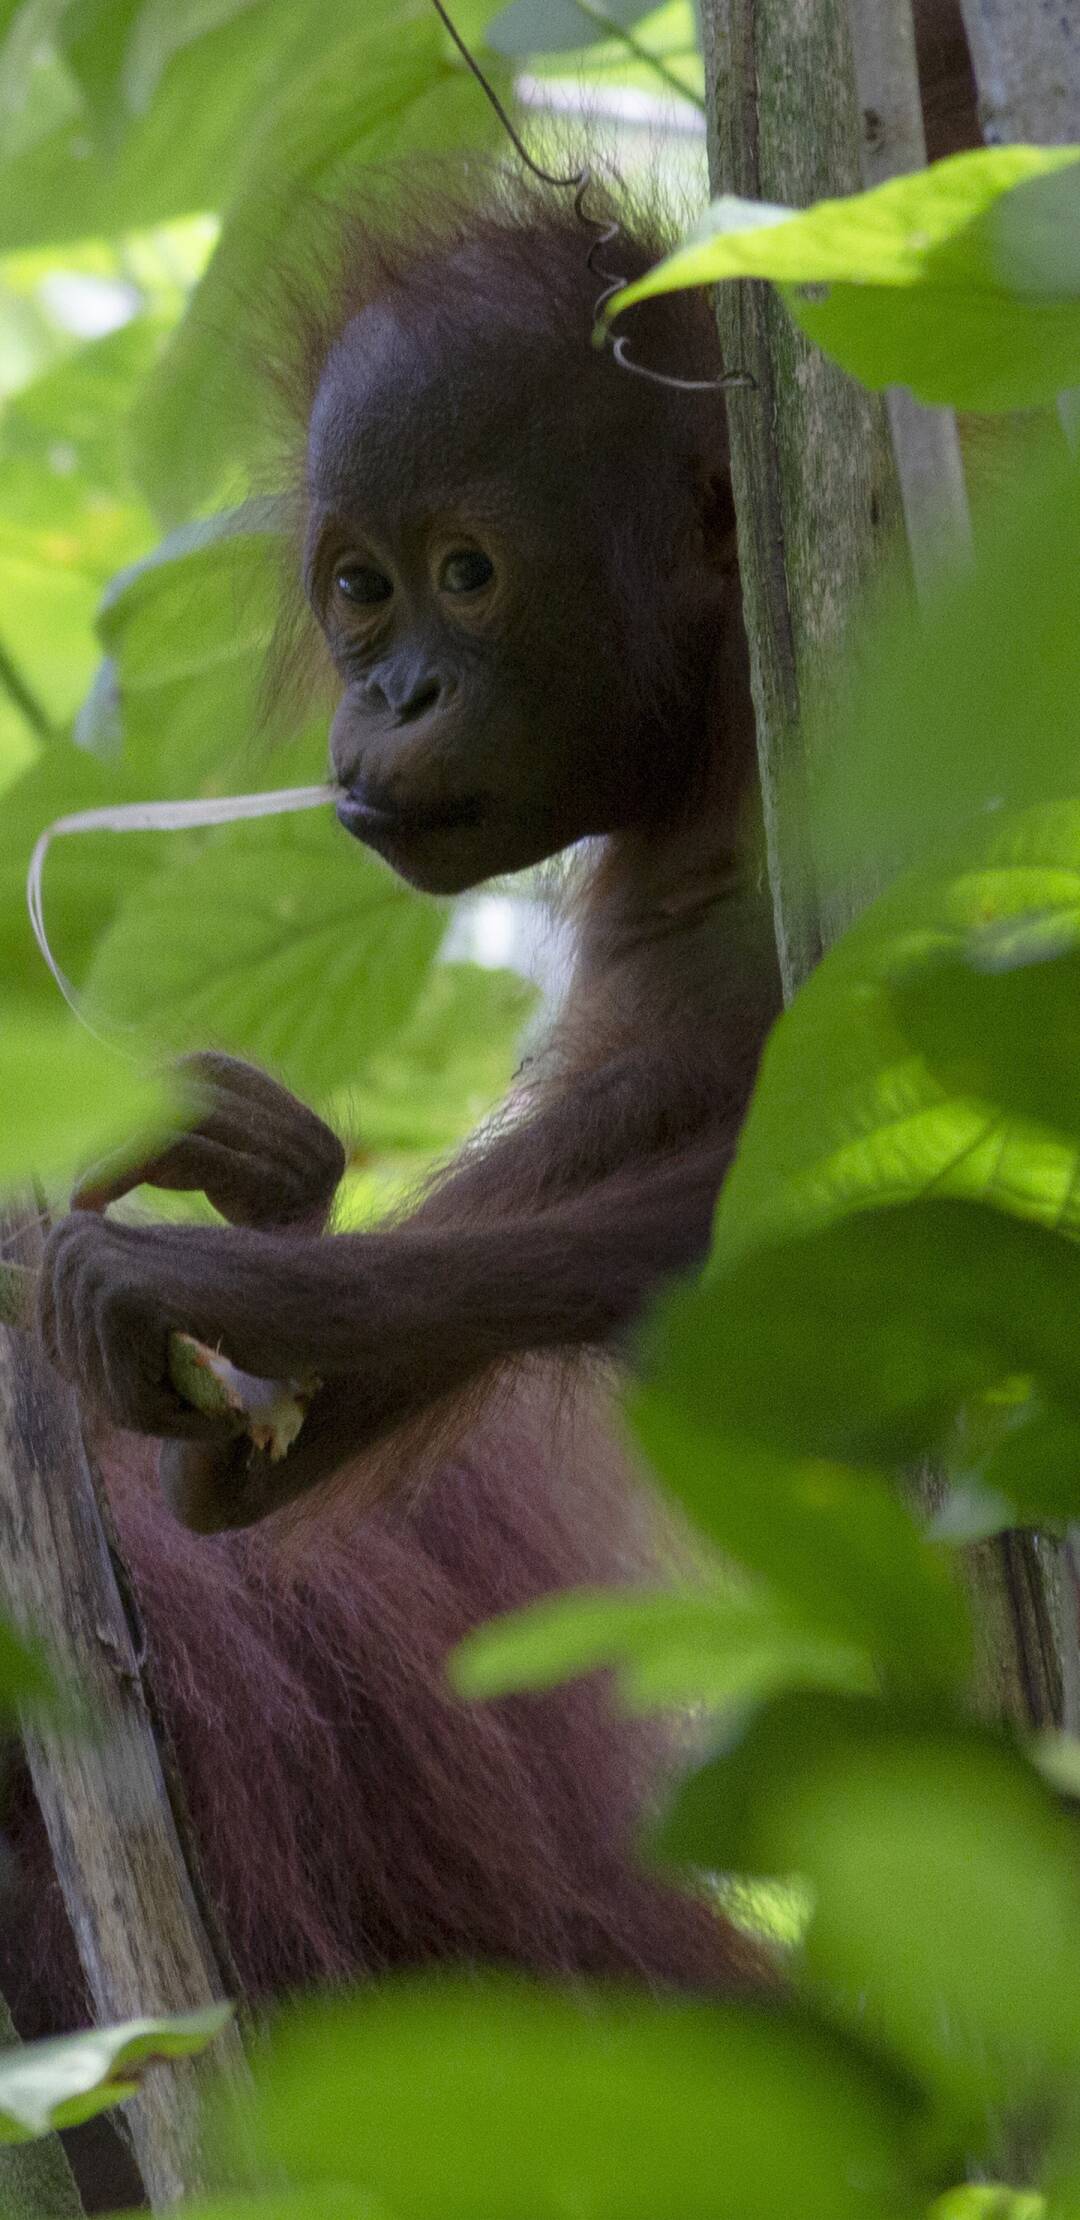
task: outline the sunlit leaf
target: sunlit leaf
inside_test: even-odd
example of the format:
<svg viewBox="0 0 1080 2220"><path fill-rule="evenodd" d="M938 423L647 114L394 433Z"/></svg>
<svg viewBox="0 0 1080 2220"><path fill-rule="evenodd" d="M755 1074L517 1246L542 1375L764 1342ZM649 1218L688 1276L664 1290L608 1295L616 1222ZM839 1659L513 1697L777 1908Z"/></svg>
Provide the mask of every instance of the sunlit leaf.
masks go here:
<svg viewBox="0 0 1080 2220"><path fill-rule="evenodd" d="M404 1026L384 1050L370 1058L360 1085L350 1090L349 1113L363 1146L374 1150L447 1151L461 1140L507 1091L519 1056L521 1031L536 1002L535 990L515 972L456 962L437 964L428 974L421 995Z"/></svg>
<svg viewBox="0 0 1080 2220"><path fill-rule="evenodd" d="M135 2093L142 2075L156 2060L185 2057L203 2051L231 2018L232 2006L224 2003L182 2016L140 2019L51 2040L30 2043L0 2052L0 2142L17 2142L47 2133L52 2128L74 2126Z"/></svg>
<svg viewBox="0 0 1080 2220"><path fill-rule="evenodd" d="M442 907L416 895L338 826L330 809L223 831L136 890L98 944L86 988L101 1025L137 1028L136 1037L158 1049L217 1045L266 1063L306 1095L323 1096L361 1071L368 1056L394 1036L412 1006L446 926Z"/></svg>
<svg viewBox="0 0 1080 2220"><path fill-rule="evenodd" d="M490 138L495 124L471 77L443 60L443 32L433 10L400 11L391 0L367 0L363 10L350 10L334 36L321 28L304 60L280 77L277 99L246 146L242 170L216 254L146 394L137 425L144 483L161 514L174 520L213 498L236 473L238 463L277 461L281 442L267 393L262 407L251 406L254 366L281 342L270 321L285 315L286 297L272 293L283 267L301 271L326 259L326 205L353 191L359 165L412 150L429 155Z"/></svg>
<svg viewBox="0 0 1080 2220"><path fill-rule="evenodd" d="M0 1185L11 1188L33 1176L60 1180L124 1141L150 1141L167 1125L170 1099L164 1080L143 1075L138 1066L83 1030L56 997L56 1011L9 996L0 998L0 1099L5 1107L0 1127Z"/></svg>
<svg viewBox="0 0 1080 2220"><path fill-rule="evenodd" d="M3 840L0 846L0 978L6 991L39 1001L48 1017L62 1015L58 991L35 944L27 914L26 877L31 853L38 836L52 820L66 813L134 798L121 765L102 765L83 750L57 740L0 797ZM160 837L129 835L122 839L94 837L67 839L48 859L45 877L45 913L50 939L62 968L79 981L91 948L125 896L155 866L161 855Z"/></svg>
<svg viewBox="0 0 1080 2220"><path fill-rule="evenodd" d="M927 2220L1042 2220L1047 2209L1046 2200L1039 2192L1014 2189L1000 2183L966 2183L951 2189L937 2199L929 2209Z"/></svg>
<svg viewBox="0 0 1080 2220"><path fill-rule="evenodd" d="M822 201L799 213L725 197L717 201L676 253L613 299L608 316L653 293L739 277L772 279L806 333L864 383L874 388L905 384L922 400L976 410L1009 410L1037 405L1080 378L1080 287L1071 264L1060 256L1050 272L1001 215L1003 197L1078 161L1078 149L1009 146L964 153L844 199ZM1068 205L1080 201L1080 177Z"/></svg>

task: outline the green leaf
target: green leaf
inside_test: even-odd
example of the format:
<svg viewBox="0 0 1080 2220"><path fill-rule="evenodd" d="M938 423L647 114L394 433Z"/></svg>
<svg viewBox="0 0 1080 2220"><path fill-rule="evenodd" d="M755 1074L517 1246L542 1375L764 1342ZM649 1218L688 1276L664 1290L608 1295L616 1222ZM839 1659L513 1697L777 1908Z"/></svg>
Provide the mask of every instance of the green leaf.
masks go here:
<svg viewBox="0 0 1080 2220"><path fill-rule="evenodd" d="M537 1000L534 988L514 972L455 962L434 965L403 1028L382 1052L372 1056L359 1086L350 1090L350 1114L365 1149L446 1152L458 1144L504 1095L513 1077L523 1027Z"/></svg>
<svg viewBox="0 0 1080 2220"><path fill-rule="evenodd" d="M354 2184L307 2183L301 2188L280 2190L276 2193L215 2197L207 2201L185 2202L181 2208L184 2220L395 2220L384 2204Z"/></svg>
<svg viewBox="0 0 1080 2220"><path fill-rule="evenodd" d="M232 2017L232 2005L223 2004L185 2015L139 2019L52 2040L29 2043L0 2053L0 2144L27 2140L55 2129L75 2125L136 2093L143 2071L157 2060L191 2056L205 2049Z"/></svg>
<svg viewBox="0 0 1080 2220"><path fill-rule="evenodd" d="M280 588L282 544L271 505L252 503L176 530L142 560L112 580L99 616L99 633L110 662L113 694L127 757L147 796L184 795L211 779L218 792L225 777L242 785L282 782L275 765L252 761L262 675Z"/></svg>
<svg viewBox="0 0 1080 2220"><path fill-rule="evenodd" d="M679 1863L804 1875L813 1890L813 1910L804 1945L806 1981L869 2039L915 2073L946 2106L959 2105L977 2121L985 2104L1021 2103L1073 2085L1080 2046L1080 1862L1074 1825L1039 1778L997 1739L978 1728L908 1719L861 1699L801 1694L784 1696L758 1714L735 1749L698 1773L682 1790L664 1831L661 1848Z"/></svg>
<svg viewBox="0 0 1080 2220"><path fill-rule="evenodd" d="M982 826L993 844L995 818L1076 793L1080 742L1080 627L1076 622L1074 583L1080 567L1080 476L1063 447L1022 470L983 515L973 564L942 583L930 607L913 614L909 599L864 635L847 673L815 716L809 744L814 764L814 843L826 876L874 875L929 856L969 828Z"/></svg>
<svg viewBox="0 0 1080 2220"><path fill-rule="evenodd" d="M41 1004L44 1016L66 1022L55 984L34 942L27 911L26 874L33 846L46 825L64 813L134 798L120 766L103 766L83 750L58 739L2 795L4 838L0 859L0 978L9 992ZM61 967L78 981L94 944L124 898L161 856L160 838L133 834L122 837L88 836L60 841L46 863L44 890L45 916L50 939Z"/></svg>
<svg viewBox="0 0 1080 2220"><path fill-rule="evenodd" d="M959 1408L1018 1376L1040 1388L1047 1406L1080 1420L1080 1375L1073 1322L1080 1304L1080 1243L976 1204L929 1201L850 1217L828 1229L740 1257L726 1269L714 1265L707 1285L673 1298L657 1329L652 1359L664 1393L691 1424L741 1435L791 1454L900 1463L940 1446Z"/></svg>
<svg viewBox="0 0 1080 2220"><path fill-rule="evenodd" d="M415 894L341 830L327 809L223 831L136 890L98 944L87 983L88 1000L102 1026L133 1026L138 1038L160 1050L214 1044L266 1063L303 1094L321 1098L363 1070L367 1059L400 1029L419 992L446 925L442 907Z"/></svg>
<svg viewBox="0 0 1080 2220"><path fill-rule="evenodd" d="M1017 872L982 872L971 907L982 906L975 921L928 951L926 960L899 977L892 990L900 1022L946 1091L984 1097L1011 1113L1062 1129L1080 1144L1080 842L1069 838L1080 831L1074 812L1060 825L1068 843L1068 867L1045 871L1041 889L1033 872L1024 909L1018 906Z"/></svg>
<svg viewBox="0 0 1080 2220"><path fill-rule="evenodd" d="M1016 1425L980 1465L978 1476L984 1491L1004 1501L1012 1515L1003 1524L1041 1526L1070 1523L1080 1517L1080 1423L1057 1412L1048 1415L1036 1407L1033 1415Z"/></svg>
<svg viewBox="0 0 1080 2220"><path fill-rule="evenodd" d="M265 3L245 9L172 54L146 112L124 124L124 41L109 36L116 19L134 13L130 0L103 0L88 17L86 41L72 54L78 71L52 63L64 101L61 113L43 113L4 166L4 190L0 198L0 251L111 235L226 205L284 86L299 82L315 56L342 34L355 14L355 0L290 0L286 7Z"/></svg>
<svg viewBox="0 0 1080 2220"><path fill-rule="evenodd" d="M681 2220L769 2220L797 2212L800 2220L895 2220L920 2209L905 2166L909 2098L862 2058L802 2023L679 2000L668 2005L595 1994L586 1998L473 1976L461 1981L395 1983L279 2027L269 2057L256 2060L255 2154L305 2181L349 2180L384 2199L400 2220L631 2220L678 2214Z"/></svg>
<svg viewBox="0 0 1080 2220"><path fill-rule="evenodd" d="M1080 945L1080 803L1070 802L986 820L934 869L904 879L872 906L826 957L773 1030L717 1221L717 1253L730 1260L747 1248L826 1224L853 1210L905 1203L925 1194L984 1202L1062 1230L1080 1232L1080 1116L1069 1122L1076 1095L1066 1036L1058 1047L1054 1027L1068 1021L1072 944ZM984 965L1009 953L1036 960L992 973Z"/></svg>
<svg viewBox="0 0 1080 2220"><path fill-rule="evenodd" d="M123 58L122 78L125 101L135 115L148 109L173 56L262 0L186 0L183 7L176 6L176 0L141 0Z"/></svg>
<svg viewBox="0 0 1080 2220"><path fill-rule="evenodd" d="M489 22L485 35L488 46L497 53L516 60L536 54L569 52L609 39L615 29L629 29L653 11L655 0L595 0L592 6L580 7L575 0L513 0Z"/></svg>
<svg viewBox="0 0 1080 2220"><path fill-rule="evenodd" d="M88 1163L126 1142L139 1149L152 1143L166 1127L172 1105L165 1080L147 1077L133 1064L84 1030L59 1002L52 1013L32 1003L5 996L0 999L0 1097L5 1107L0 1132L0 1187L12 1188L34 1176L62 1182Z"/></svg>
<svg viewBox="0 0 1080 2220"><path fill-rule="evenodd" d="M860 1691L874 1685L867 1655L854 1646L829 1639L766 1594L716 1591L628 1593L580 1591L545 1600L473 1631L453 1654L449 1675L457 1692L470 1699L485 1699L526 1689L549 1687L596 1669L613 1669L621 1701L634 1710L693 1703L724 1710L760 1700L786 1687L825 1686Z"/></svg>
<svg viewBox="0 0 1080 2220"><path fill-rule="evenodd" d="M927 2220L1043 2220L1047 2210L1046 2200L1039 2192L1013 2189L1001 2183L968 2183L949 2190L930 2206Z"/></svg>
<svg viewBox="0 0 1080 2220"><path fill-rule="evenodd" d="M812 1427L805 1405L815 1394L815 1337L795 1319L778 1321L777 1291L763 1272L758 1289L764 1308L754 1322L725 1298L696 1291L677 1299L652 1350L651 1384L635 1393L629 1410L638 1441L661 1482L720 1551L769 1584L806 1623L870 1657L886 1679L900 1685L955 1686L966 1671L969 1641L965 1610L948 1561L922 1540L910 1515L882 1474L773 1450L749 1439L751 1417L765 1442L783 1431L794 1449ZM754 1392L764 1343L776 1342L775 1407L759 1408ZM738 1401L744 1435L722 1431L727 1401ZM879 1418L877 1373L861 1384L874 1421ZM843 1338L843 1298L826 1326L834 1341ZM742 1347L745 1332L754 1340L745 1371L732 1343ZM831 1413L836 1435L849 1423L847 1406ZM737 1338L727 1328L732 1315L745 1321ZM848 1384L846 1363L833 1357L844 1377L840 1395ZM816 1292L808 1282L799 1315Z"/></svg>
<svg viewBox="0 0 1080 2220"><path fill-rule="evenodd" d="M1078 149L1008 146L961 154L845 199L822 201L799 213L725 197L715 203L681 247L643 278L616 295L604 312L609 320L635 301L663 291L739 277L765 278L780 286L792 315L812 339L874 390L898 382L923 401L982 411L1020 409L1046 402L1080 378L1080 289L1072 263L1060 256L1054 270L1055 291L1042 291L1049 265L1033 253L1026 209L1010 220L1000 214L1005 195L1077 162ZM1080 178L1075 178L1070 210L1080 195Z"/></svg>
<svg viewBox="0 0 1080 2220"><path fill-rule="evenodd" d="M248 143L248 154L215 256L148 390L137 421L144 484L161 515L174 519L217 497L241 464L279 462L280 436L268 407L252 408L252 365L267 353L268 299L280 317L296 308L280 292L280 271L322 267L326 260L326 205L354 190L357 167L414 150L429 154L484 140L495 127L472 79L443 60L441 27L433 10L413 11L405 20L392 0L368 0L363 11L352 10L335 38L319 36L303 64L281 79L279 99Z"/></svg>

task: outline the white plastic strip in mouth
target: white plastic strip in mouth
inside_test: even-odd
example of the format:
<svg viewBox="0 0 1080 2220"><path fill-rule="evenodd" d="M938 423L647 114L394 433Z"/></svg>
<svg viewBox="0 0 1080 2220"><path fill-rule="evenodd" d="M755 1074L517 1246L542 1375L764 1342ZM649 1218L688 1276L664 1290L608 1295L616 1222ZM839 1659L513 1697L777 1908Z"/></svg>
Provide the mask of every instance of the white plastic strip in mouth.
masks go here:
<svg viewBox="0 0 1080 2220"><path fill-rule="evenodd" d="M47 827L36 843L28 866L26 893L29 916L37 944L63 996L82 1023L92 1030L82 1011L77 990L60 967L51 950L44 921L43 877L46 854L55 837L94 831L114 832L185 829L295 812L329 805L337 799L339 790L331 784L212 799L124 804L91 809L60 817Z"/></svg>

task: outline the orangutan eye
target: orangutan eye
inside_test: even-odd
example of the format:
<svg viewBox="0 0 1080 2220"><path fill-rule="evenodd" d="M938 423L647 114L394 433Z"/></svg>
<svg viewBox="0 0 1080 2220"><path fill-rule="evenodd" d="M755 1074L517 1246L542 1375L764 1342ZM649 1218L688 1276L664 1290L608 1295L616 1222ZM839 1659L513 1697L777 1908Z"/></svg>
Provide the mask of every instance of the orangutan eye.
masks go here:
<svg viewBox="0 0 1080 2220"><path fill-rule="evenodd" d="M359 605L377 604L391 598L393 591L392 581L377 568L356 563L347 563L340 566L335 573L334 586L347 599Z"/></svg>
<svg viewBox="0 0 1080 2220"><path fill-rule="evenodd" d="M479 550L457 550L448 555L441 568L438 581L440 590L453 594L471 594L479 591L489 583L494 575L494 566L488 557Z"/></svg>

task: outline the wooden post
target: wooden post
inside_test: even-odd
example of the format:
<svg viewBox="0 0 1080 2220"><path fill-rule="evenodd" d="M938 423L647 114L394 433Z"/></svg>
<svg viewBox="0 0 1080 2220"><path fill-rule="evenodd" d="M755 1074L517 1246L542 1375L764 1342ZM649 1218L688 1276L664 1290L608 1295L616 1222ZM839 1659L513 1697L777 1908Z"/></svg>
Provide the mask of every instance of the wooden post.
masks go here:
<svg viewBox="0 0 1080 2220"><path fill-rule="evenodd" d="M886 394L886 405L915 585L920 600L928 599L942 574L971 553L971 525L956 421L952 409L922 407L904 387L891 387ZM867 188L926 166L927 155L910 0L849 0L855 79L860 115L861 176Z"/></svg>
<svg viewBox="0 0 1080 2220"><path fill-rule="evenodd" d="M201 2009L226 1993L202 1919L165 1780L135 1644L112 1563L72 1397L43 1364L24 1333L0 1328L0 1602L16 1623L46 1636L59 1670L80 1692L95 1722L91 1734L28 1725L23 1739L69 1917L98 2018L103 2021ZM150 2202L157 2209L205 2187L195 2121L198 2066L186 2061L157 2066L123 2114ZM214 2068L244 2072L239 2036L230 2028L213 2046ZM38 1263L41 1235L31 1229L23 1234L25 1262Z"/></svg>
<svg viewBox="0 0 1080 2220"><path fill-rule="evenodd" d="M799 728L800 711L836 669L864 593L901 528L900 505L883 404L825 358L798 332L773 290L751 280L718 288L718 315L725 365L752 374L756 390L734 391L729 398L732 466L777 940L785 991L789 996L854 909L851 889L822 885L810 845L808 800L814 771ZM859 131L845 0L705 0L703 13L712 189L794 206L859 188Z"/></svg>
<svg viewBox="0 0 1080 2220"><path fill-rule="evenodd" d="M902 529L902 503L883 404L811 348L767 285L744 281L718 287L717 312L725 365L752 373L756 390L731 392L728 411L745 614L749 636L771 887L785 994L792 994L817 958L875 890L872 885L828 884L813 853L810 802L826 720L806 718L806 709L826 695L869 588ZM794 207L859 189L867 158L859 104L872 107L870 79L888 108L893 131L892 167L920 153L922 135L912 110L913 54L909 0L855 0L854 41L847 0L703 0L711 189ZM1026 1533L1002 1537L966 1554L978 1649L976 1700L984 1711L1032 1725L1072 1723L1075 1649L1070 1584L1060 1549ZM927 432L903 402L893 416L907 442L907 508L914 521L916 568L925 583L933 562L925 497L925 440L952 445L947 426ZM953 543L963 532L960 477L949 454ZM1016 0L967 0L986 15L1011 16ZM929 1475L916 1492L927 1508L939 1490ZM864 83L856 83L855 46Z"/></svg>
<svg viewBox="0 0 1080 2220"><path fill-rule="evenodd" d="M1080 0L959 0L979 94L979 113L984 137L989 144L1020 142L1051 145L1080 142Z"/></svg>

